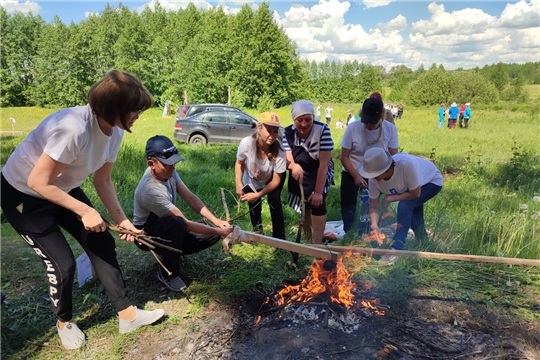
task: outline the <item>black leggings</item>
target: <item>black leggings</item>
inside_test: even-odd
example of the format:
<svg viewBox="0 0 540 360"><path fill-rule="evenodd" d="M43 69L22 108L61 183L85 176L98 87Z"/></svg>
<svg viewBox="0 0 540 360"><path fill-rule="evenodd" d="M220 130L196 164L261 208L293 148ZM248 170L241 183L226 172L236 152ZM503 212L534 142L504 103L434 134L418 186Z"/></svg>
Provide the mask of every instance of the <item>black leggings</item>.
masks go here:
<svg viewBox="0 0 540 360"><path fill-rule="evenodd" d="M286 177L285 173L282 173L280 183L276 189L270 193L266 195L270 211L272 222L272 237L285 240L285 228L283 210L281 200L281 193ZM262 233L263 228L261 215L262 211L262 200L264 199L260 198L252 203L248 203L250 212L250 218L254 231L258 231Z"/></svg>
<svg viewBox="0 0 540 360"><path fill-rule="evenodd" d="M11 186L2 174L1 179L1 207L7 219L12 226L33 249L43 262L49 283L48 291L51 301L52 310L60 320L65 322L72 319L72 294L76 265L73 253L66 239L59 228L62 227L77 240L88 255L97 274L112 304L118 312L125 309L131 305L127 297L124 283L116 255L114 238L108 231L100 233L85 230L83 223L78 219L76 214L47 200L24 194ZM92 206L91 202L79 187L69 191L69 195L86 204Z"/></svg>

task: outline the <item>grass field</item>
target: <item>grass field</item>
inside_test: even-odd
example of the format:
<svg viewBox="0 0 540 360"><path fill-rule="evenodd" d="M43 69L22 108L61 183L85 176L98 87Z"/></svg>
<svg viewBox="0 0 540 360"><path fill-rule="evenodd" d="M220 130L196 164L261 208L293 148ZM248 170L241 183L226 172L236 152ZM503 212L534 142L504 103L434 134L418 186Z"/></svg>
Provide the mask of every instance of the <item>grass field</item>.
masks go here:
<svg viewBox="0 0 540 360"><path fill-rule="evenodd" d="M403 120L397 122L401 151L431 158L445 174L445 184L441 193L426 205L426 225L433 235L430 243L408 243L410 249L540 259L540 174L540 120L538 111L509 104L496 109L472 109L473 115L469 129L437 128L437 107L417 109L405 107ZM540 270L534 268L424 260L402 259L392 268L367 267L356 273L355 277L370 276L388 289L394 289L397 298L413 291L450 293L487 304L511 303L511 315L529 321L539 330L540 315L529 305L540 297ZM41 342L56 342L53 317L43 296L46 290L42 267L37 258L4 221L2 225L2 291L8 295L8 306L2 307L2 358L63 358L64 354L55 347L35 347ZM305 276L310 259L302 258L300 272L295 272L287 268L288 255L258 245L236 245L233 257L221 253L217 248L187 257L184 273L192 281L188 291L192 304L177 317L196 316L197 309L213 302L226 303L259 287L273 287L285 278ZM191 147L180 143L179 150L186 160L178 164L177 169L184 182L219 216L225 216L219 189L223 187L234 192L234 165L236 146ZM160 109L150 109L136 123L131 134L126 134L114 173L114 179L121 202L128 216L132 215L134 190L145 167L144 145L149 137L160 133L172 138L174 117L162 118ZM110 338L73 358L121 358L127 350L122 342L136 339L136 334L120 337L115 332L114 313L98 282L91 283L75 291L75 314L87 327L87 335L110 334ZM156 266L154 260L129 244L117 241L119 258L135 304L163 301L154 277ZM10 117L16 118L15 129L27 133L55 109L27 108L1 108L1 130L11 130ZM336 185L331 188L328 198L328 220L340 220L339 189L341 163L336 159ZM5 160L24 136L1 136L1 165ZM285 218L289 240L294 239L299 216L286 207ZM360 104L334 104L333 122L339 118L345 119L347 109L359 110ZM332 158L337 159L344 131L331 127L335 148ZM290 106L276 110L285 126L291 123ZM91 185L85 182L84 188L98 208L103 209ZM263 205L263 220L266 234L270 234L270 215ZM509 281L518 282L521 287L510 295L505 284ZM249 219L244 216L233 223L250 230ZM230 195L227 201L233 217L236 213L236 202ZM355 234L349 234L339 243L348 244L355 240ZM175 322L178 318L171 316L162 327ZM73 245L75 256L83 252L78 245ZM170 301L179 302L182 295L174 295ZM186 211L189 218L197 220L196 214ZM248 209L242 203L240 213ZM529 89L534 97L536 86Z"/></svg>

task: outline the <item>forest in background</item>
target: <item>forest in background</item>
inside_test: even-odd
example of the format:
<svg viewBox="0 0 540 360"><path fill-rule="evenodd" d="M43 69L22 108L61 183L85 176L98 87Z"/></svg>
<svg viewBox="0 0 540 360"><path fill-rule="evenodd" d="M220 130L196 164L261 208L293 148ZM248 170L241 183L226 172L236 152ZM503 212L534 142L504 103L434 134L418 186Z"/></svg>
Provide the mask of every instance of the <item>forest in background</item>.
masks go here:
<svg viewBox="0 0 540 360"><path fill-rule="evenodd" d="M389 68L356 61L308 61L300 58L295 45L273 19L267 3L263 3L256 11L245 4L237 15L227 15L220 7L209 10L198 9L192 4L183 10L167 11L157 4L154 10L147 9L139 13L121 5L114 7L107 5L101 13L77 23L63 24L58 16L48 24L38 15L17 13L9 14L0 7L0 32L2 36L0 47L0 106L71 106L84 103L88 89L110 69L121 69L137 75L153 95L159 107L168 99L180 103L186 90L189 95L189 102L225 103L228 99L228 89L230 85L232 104L262 111L286 105L297 99L306 98L324 102L359 103L372 92L387 88L391 89L385 100L416 106L433 105L441 102L468 101L477 104L492 104L501 100L522 103L529 101L523 85L540 83L540 62L517 64L499 63L471 69L446 70L442 64L432 64L427 70L422 64L416 71L403 65Z"/></svg>

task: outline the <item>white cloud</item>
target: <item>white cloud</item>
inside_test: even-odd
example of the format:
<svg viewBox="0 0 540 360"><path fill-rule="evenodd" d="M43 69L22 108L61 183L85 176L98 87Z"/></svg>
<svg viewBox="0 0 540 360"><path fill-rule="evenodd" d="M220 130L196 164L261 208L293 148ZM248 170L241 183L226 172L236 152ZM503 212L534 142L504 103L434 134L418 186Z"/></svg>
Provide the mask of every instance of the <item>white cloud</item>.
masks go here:
<svg viewBox="0 0 540 360"><path fill-rule="evenodd" d="M141 12L146 8L153 10L155 9L155 5L159 2L160 6L165 10L176 11L187 8L190 3L193 3L196 8L201 9L210 9L214 7L207 2L203 0L179 0L181 1L175 0L151 0L150 2L143 5L135 9L136 11Z"/></svg>
<svg viewBox="0 0 540 360"><path fill-rule="evenodd" d="M387 23L378 23L376 27L382 30L393 31L395 30L400 31L406 28L407 26L407 21L405 17L403 15L399 14L397 17L391 20Z"/></svg>
<svg viewBox="0 0 540 360"><path fill-rule="evenodd" d="M20 2L17 0L0 0L0 6L4 8L9 15L16 12L20 12L24 14L32 13L32 14L36 15L41 11L41 7L38 3L30 1Z"/></svg>
<svg viewBox="0 0 540 360"><path fill-rule="evenodd" d="M93 16L99 16L99 13L97 12L84 12L85 18L89 18Z"/></svg>
<svg viewBox="0 0 540 360"><path fill-rule="evenodd" d="M422 63L427 69L432 63L443 64L448 70L460 67L467 68L500 62L516 62L537 61L540 48L540 0L521 0L516 3L507 5L500 15L496 16L487 13L480 9L468 7L449 12L446 11L444 5L433 2L426 6L431 17L412 22L410 25L404 15L398 13L394 18L385 23L378 23L374 29L367 29L360 18L360 24L345 23L345 18L350 10L349 1L329 0L319 0L319 3L309 8L302 5L294 5L282 15L274 10L274 18L278 24L282 25L286 33L297 45L301 56L311 61L338 60L356 60L384 66L388 69L401 63L415 70ZM369 9L365 9L362 17L369 17Z"/></svg>
<svg viewBox="0 0 540 360"><path fill-rule="evenodd" d="M363 0L362 2L365 7L368 8L372 8L386 6L393 2L395 0Z"/></svg>

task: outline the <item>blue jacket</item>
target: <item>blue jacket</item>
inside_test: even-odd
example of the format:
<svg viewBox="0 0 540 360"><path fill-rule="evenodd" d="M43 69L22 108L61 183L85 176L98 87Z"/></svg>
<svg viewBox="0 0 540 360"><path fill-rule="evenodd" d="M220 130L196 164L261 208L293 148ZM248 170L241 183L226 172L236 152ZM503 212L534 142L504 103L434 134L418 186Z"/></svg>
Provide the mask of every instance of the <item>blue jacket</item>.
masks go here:
<svg viewBox="0 0 540 360"><path fill-rule="evenodd" d="M439 116L440 118L444 118L445 116L445 109L442 105L439 110Z"/></svg>
<svg viewBox="0 0 540 360"><path fill-rule="evenodd" d="M449 110L449 119L454 119L454 120L458 118L459 108L456 106L451 106Z"/></svg>
<svg viewBox="0 0 540 360"><path fill-rule="evenodd" d="M467 119L471 118L471 111L470 107L467 107L464 112L463 117Z"/></svg>

